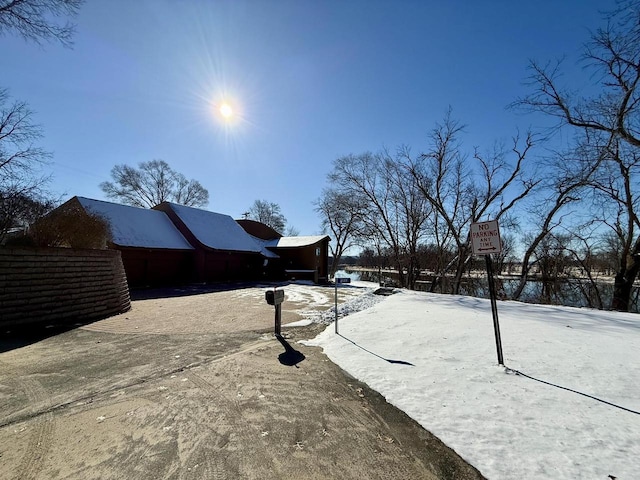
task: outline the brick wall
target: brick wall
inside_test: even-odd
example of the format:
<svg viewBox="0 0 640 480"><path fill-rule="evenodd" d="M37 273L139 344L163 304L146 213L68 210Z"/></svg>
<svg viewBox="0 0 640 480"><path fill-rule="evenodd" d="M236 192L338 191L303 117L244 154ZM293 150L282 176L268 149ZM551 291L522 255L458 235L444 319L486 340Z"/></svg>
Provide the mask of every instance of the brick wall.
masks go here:
<svg viewBox="0 0 640 480"><path fill-rule="evenodd" d="M75 250L64 248L0 248L0 327L33 323L70 323L91 321L124 312L130 309L130 297L120 252L113 250Z"/></svg>

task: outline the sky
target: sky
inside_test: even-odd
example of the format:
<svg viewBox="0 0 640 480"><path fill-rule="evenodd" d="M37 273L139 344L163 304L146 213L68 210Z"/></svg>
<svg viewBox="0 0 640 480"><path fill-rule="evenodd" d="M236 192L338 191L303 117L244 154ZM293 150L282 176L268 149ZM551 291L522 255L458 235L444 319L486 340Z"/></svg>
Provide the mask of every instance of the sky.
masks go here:
<svg viewBox="0 0 640 480"><path fill-rule="evenodd" d="M496 141L508 141L517 131L542 126L545 121L505 107L526 93L527 62L566 58L565 80L572 86L581 85L586 75L578 60L590 30L602 25L601 11L613 8L614 0L530 1L490 0L469 1L290 0L216 1L194 0L88 0L75 20L77 29L72 49L48 42L40 46L11 34L0 38L3 51L0 83L14 98L28 103L44 133L40 146L53 153L51 191L65 200L75 195L107 200L98 184L109 179L113 166L161 159L188 178L198 180L211 194L207 209L240 218L257 199L278 203L289 224L302 235L321 234L320 219L312 203L320 197L333 161L342 156L407 146L415 153L427 148L427 135L451 107L454 117L467 126L463 137L465 149L488 148ZM217 110L226 101L234 109L233 121L223 121Z"/></svg>
<svg viewBox="0 0 640 480"><path fill-rule="evenodd" d="M490 480L513 480L636 479L640 470L640 339L640 325L635 314L512 302L497 302L504 366L498 364L490 301L485 299L402 290L384 299L368 294L345 304L345 308L358 311L338 320L338 335L331 324L315 339L300 343L322 347L325 354L347 372L378 392L449 446ZM370 288L372 284L353 282L348 288ZM326 312L326 320L331 320L333 312Z"/></svg>

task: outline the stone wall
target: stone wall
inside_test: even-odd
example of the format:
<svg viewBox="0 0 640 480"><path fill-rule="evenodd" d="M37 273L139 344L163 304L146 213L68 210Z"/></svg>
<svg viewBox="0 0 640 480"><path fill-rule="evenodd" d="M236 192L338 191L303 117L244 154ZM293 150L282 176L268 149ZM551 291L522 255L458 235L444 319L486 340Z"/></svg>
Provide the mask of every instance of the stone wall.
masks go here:
<svg viewBox="0 0 640 480"><path fill-rule="evenodd" d="M38 323L47 323L51 324L85 322L91 321L124 312L130 309L130 296L120 252L113 250L75 250L64 248L0 248L0 327Z"/></svg>

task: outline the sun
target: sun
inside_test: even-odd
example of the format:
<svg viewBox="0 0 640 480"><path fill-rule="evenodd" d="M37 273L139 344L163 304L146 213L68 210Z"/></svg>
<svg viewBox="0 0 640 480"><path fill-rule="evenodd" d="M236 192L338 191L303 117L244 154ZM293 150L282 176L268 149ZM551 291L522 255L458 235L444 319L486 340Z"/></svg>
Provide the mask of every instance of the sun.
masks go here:
<svg viewBox="0 0 640 480"><path fill-rule="evenodd" d="M219 108L219 112L222 116L222 117L226 119L230 119L233 115L233 110L231 106L227 103L222 103Z"/></svg>
<svg viewBox="0 0 640 480"><path fill-rule="evenodd" d="M210 118L215 121L217 127L227 135L236 135L241 127L245 124L246 120L242 103L238 101L237 97L226 93L219 95L208 102L209 114Z"/></svg>

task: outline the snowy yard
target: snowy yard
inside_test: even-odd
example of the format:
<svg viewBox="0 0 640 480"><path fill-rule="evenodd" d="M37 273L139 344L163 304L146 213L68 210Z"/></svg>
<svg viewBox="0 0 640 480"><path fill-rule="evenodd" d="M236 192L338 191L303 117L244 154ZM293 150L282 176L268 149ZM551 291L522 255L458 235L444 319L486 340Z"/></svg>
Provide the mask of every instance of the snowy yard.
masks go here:
<svg viewBox="0 0 640 480"><path fill-rule="evenodd" d="M402 291L382 300L372 295L363 295L360 306L369 308L339 319L339 336L331 325L315 339L304 343L322 347L329 358L355 377L365 382L437 436L490 479L638 479L640 475L640 315L508 302L498 303L505 366L498 366L490 303L486 299Z"/></svg>

